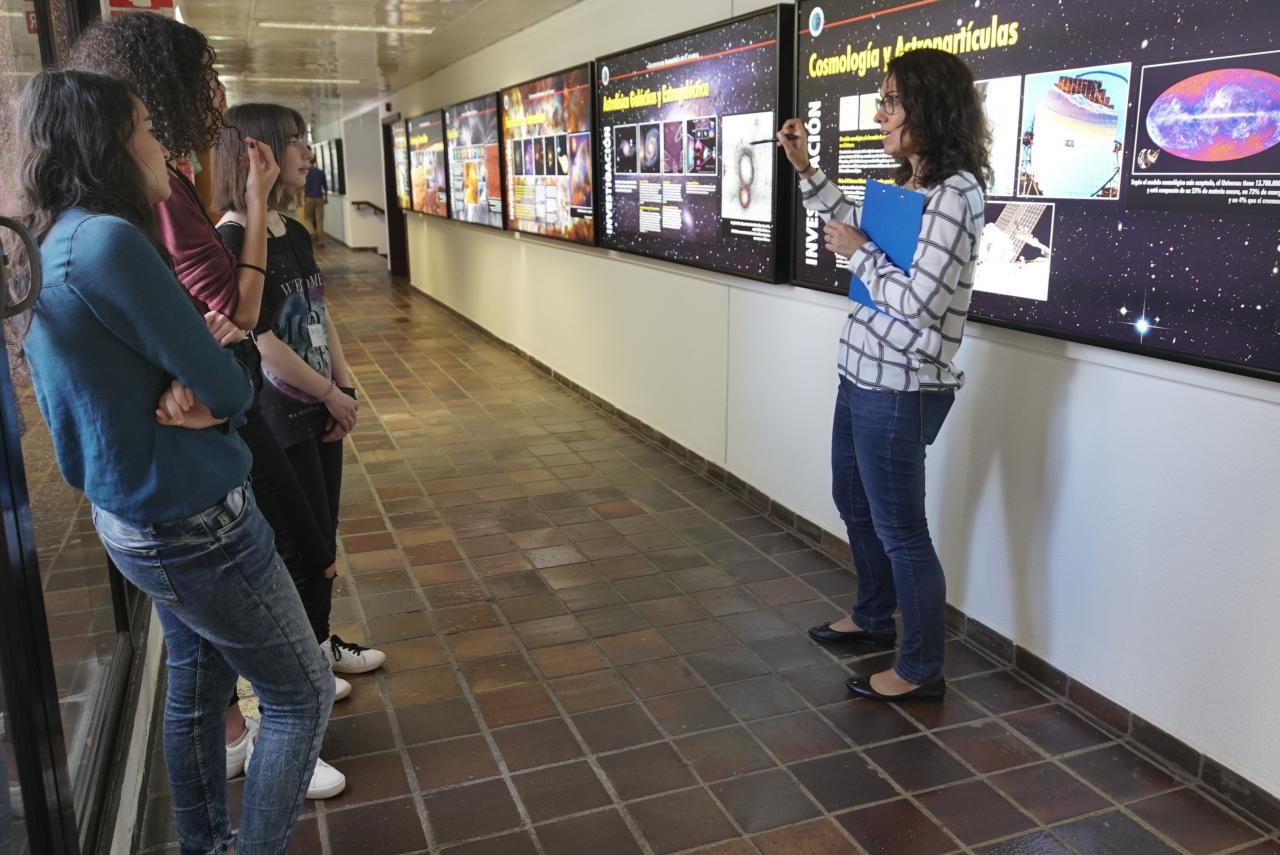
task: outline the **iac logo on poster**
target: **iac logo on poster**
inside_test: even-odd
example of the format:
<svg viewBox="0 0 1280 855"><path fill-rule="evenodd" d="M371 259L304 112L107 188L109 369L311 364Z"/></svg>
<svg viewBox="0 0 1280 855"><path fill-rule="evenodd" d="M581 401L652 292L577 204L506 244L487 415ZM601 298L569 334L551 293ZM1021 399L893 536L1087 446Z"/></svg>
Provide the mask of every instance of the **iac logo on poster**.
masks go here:
<svg viewBox="0 0 1280 855"><path fill-rule="evenodd" d="M602 67L601 76L600 80L602 85L607 86L609 85L610 77L610 72L607 65Z"/></svg>
<svg viewBox="0 0 1280 855"><path fill-rule="evenodd" d="M819 6L813 8L809 17L809 30L812 37L817 38L821 33L825 25L825 16L822 8Z"/></svg>

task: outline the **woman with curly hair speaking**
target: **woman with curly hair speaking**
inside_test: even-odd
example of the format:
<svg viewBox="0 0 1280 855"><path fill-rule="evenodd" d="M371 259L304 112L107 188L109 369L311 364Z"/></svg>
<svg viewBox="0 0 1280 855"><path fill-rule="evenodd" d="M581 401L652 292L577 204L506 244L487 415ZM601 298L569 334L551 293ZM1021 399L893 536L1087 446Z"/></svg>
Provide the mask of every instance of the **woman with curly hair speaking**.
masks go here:
<svg viewBox="0 0 1280 855"><path fill-rule="evenodd" d="M244 138L248 158L238 164L244 174L245 228L238 258L224 246L191 182L169 163L170 198L155 207L157 227L178 278L204 315L211 332L249 365L260 388L262 378L258 351L292 354L287 345L268 331L249 341L242 330L258 327L267 268L267 225L279 172L274 149L263 140ZM217 57L204 35L195 29L157 14L132 13L100 22L88 30L73 47L70 66L100 72L128 81L152 115L155 135L175 158L211 148L224 128L225 93L213 67ZM318 642L331 667L349 674L379 668L384 655L328 634L336 561L334 542L316 534L310 501L255 402L239 432L252 453L253 491L275 535L276 547L291 575ZM226 776L241 774L255 735L256 722L242 717L233 696L228 710ZM345 789L346 778L322 759L316 765L307 795L314 799L334 797ZM348 431L355 425L357 404L352 394L337 389L323 400L332 420ZM350 694L351 684L335 675L335 698L340 699Z"/></svg>
<svg viewBox="0 0 1280 855"><path fill-rule="evenodd" d="M931 48L902 54L889 63L875 111L885 152L898 160L897 184L924 194L924 208L915 255L908 270L899 270L859 227L862 213L823 172L809 163L804 126L798 118L785 122L776 139L799 175L804 205L824 218L825 248L848 260L848 269L865 284L874 305L854 303L840 338L838 387L832 438L833 499L846 526L857 574L857 599L850 616L810 629L810 636L822 643L864 642L892 648L897 640L893 611L900 606L904 635L894 668L846 681L852 694L876 700L940 700L944 697L945 576L930 536L925 511L925 448L935 440L965 376L953 361L964 332L984 218L984 192L989 171L989 142L985 116L970 69L956 56Z"/></svg>

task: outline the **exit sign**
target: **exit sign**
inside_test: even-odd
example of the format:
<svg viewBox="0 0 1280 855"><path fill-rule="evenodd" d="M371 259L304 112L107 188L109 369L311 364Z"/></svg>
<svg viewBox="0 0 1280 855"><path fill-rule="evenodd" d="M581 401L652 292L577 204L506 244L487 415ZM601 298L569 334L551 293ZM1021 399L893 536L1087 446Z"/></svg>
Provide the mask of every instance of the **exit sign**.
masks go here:
<svg viewBox="0 0 1280 855"><path fill-rule="evenodd" d="M171 18L175 17L174 8L174 0L104 0L103 14L110 17L136 11L159 13Z"/></svg>

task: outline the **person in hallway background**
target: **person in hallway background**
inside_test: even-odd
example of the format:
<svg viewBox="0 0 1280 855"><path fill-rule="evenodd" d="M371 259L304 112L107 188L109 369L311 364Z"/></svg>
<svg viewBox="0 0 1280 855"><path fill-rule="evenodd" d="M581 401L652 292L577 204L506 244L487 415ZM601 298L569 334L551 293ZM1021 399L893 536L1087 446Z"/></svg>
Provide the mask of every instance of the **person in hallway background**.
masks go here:
<svg viewBox="0 0 1280 855"><path fill-rule="evenodd" d="M954 362L966 322L984 217L984 193L989 177L989 132L972 73L960 58L940 50L920 49L899 55L887 67L874 116L884 136L884 150L899 161L896 183L926 195L916 254L908 271L899 270L859 227L860 212L828 176L809 162L803 121L787 120L776 138L798 174L804 206L823 217L825 243L867 287L875 306L854 303L840 338L832 449L833 499L846 525L857 575L857 597L850 616L809 630L818 643L866 642L891 648L897 640L893 612L900 606L904 636L893 668L870 675L855 675L846 682L853 695L878 700L941 700L947 688L943 677L946 587L944 572L930 536L925 509L925 459L927 446L934 442L965 378Z"/></svg>
<svg viewBox="0 0 1280 855"><path fill-rule="evenodd" d="M279 343L270 331L249 342L240 330L256 326L261 312L267 260L267 224L272 195L279 190L275 148L267 142L248 139L244 143L249 158L234 166L245 191L245 238L238 259L225 248L191 182L170 167L170 196L155 207L158 233L181 282L220 342L231 347L261 385L259 350ZM69 64L78 68L100 71L127 81L155 116L155 136L174 154L211 148L224 125L225 93L213 67L217 57L201 32L171 19L151 13L130 13L96 23L74 44ZM293 477L291 464L255 405L247 414L238 431L252 453L255 497L274 534L276 547L287 566L310 618L323 611L326 627L332 583L321 578L333 561L330 548L313 534L307 498ZM243 716L232 690L227 715L225 768L228 778L241 774L254 737L256 722ZM308 795L316 799L338 794L345 786L345 776L322 761L316 765ZM350 395L333 393L324 402L334 420L353 421L357 404ZM346 643L335 637L323 649L334 669L344 669L364 660L343 649ZM334 674L335 696L340 699L351 693L350 683Z"/></svg>
<svg viewBox="0 0 1280 855"><path fill-rule="evenodd" d="M304 208L305 222L312 234L316 247L321 248L325 247L325 208L328 190L327 179L324 172L315 163L313 155L310 167L306 173L304 191Z"/></svg>
<svg viewBox="0 0 1280 855"><path fill-rule="evenodd" d="M154 601L169 654L163 742L177 832L184 855L238 851L239 855L280 855L286 849L308 786L333 700L334 680L247 482L251 456L235 429L254 398L251 373L210 336L203 319L175 279L159 239L154 208L171 194L166 148L154 137L149 111L122 80L83 71L44 72L28 83L19 108L18 160L24 223L40 243L45 285L33 308L23 348L64 479L90 499L97 535L120 572ZM226 700L239 672L254 682L266 709L256 750L261 760L244 788L238 839L232 837L223 764Z"/></svg>

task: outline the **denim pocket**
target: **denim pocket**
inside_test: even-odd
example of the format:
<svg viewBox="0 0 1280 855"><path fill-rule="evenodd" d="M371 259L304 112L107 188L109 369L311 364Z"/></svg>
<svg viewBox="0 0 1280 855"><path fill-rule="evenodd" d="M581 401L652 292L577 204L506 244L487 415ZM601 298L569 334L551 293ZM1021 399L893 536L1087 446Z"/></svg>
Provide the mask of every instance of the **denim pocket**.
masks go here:
<svg viewBox="0 0 1280 855"><path fill-rule="evenodd" d="M160 544L145 531L132 527L111 515L100 511L95 507L92 512L93 520L98 536L109 556L123 576L155 602L166 605L176 604L179 599L172 585L160 555Z"/></svg>
<svg viewBox="0 0 1280 855"><path fill-rule="evenodd" d="M920 406L920 441L926 445L930 445L935 441L946 418L954 402L955 396L954 391L942 391L938 392L919 392Z"/></svg>
<svg viewBox="0 0 1280 855"><path fill-rule="evenodd" d="M222 537L229 533L244 521L252 503L252 495L248 487L240 487L230 492L223 502L219 514L220 527L215 532L215 537Z"/></svg>

